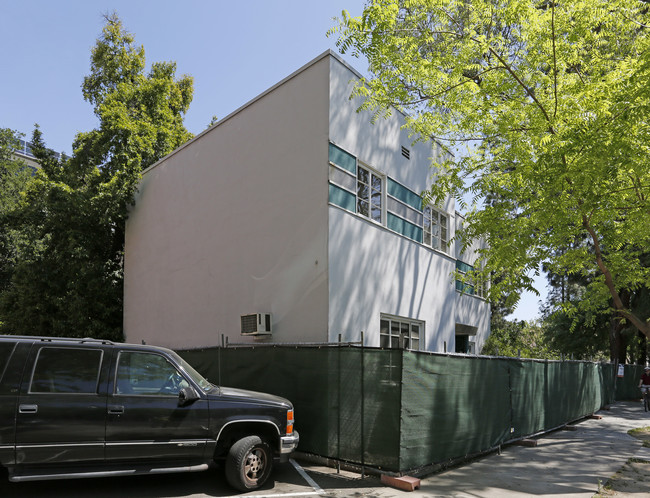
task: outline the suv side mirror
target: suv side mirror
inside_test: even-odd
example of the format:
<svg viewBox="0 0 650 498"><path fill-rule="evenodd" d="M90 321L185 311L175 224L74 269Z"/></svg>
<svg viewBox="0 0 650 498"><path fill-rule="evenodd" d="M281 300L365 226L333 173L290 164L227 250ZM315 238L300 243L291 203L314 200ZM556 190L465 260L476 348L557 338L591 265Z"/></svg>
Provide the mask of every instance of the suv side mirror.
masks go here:
<svg viewBox="0 0 650 498"><path fill-rule="evenodd" d="M192 403L198 399L200 399L200 397L196 391L191 387L185 387L180 390L178 396L178 407L186 406Z"/></svg>

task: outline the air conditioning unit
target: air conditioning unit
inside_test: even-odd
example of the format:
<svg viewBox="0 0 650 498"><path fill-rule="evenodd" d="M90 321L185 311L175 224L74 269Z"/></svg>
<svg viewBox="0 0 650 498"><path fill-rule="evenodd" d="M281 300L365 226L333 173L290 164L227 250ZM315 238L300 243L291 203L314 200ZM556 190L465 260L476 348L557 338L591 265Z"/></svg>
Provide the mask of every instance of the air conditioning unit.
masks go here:
<svg viewBox="0 0 650 498"><path fill-rule="evenodd" d="M272 324L271 313L256 313L254 314L241 315L241 335L253 336L262 335L269 335L272 333L271 322Z"/></svg>

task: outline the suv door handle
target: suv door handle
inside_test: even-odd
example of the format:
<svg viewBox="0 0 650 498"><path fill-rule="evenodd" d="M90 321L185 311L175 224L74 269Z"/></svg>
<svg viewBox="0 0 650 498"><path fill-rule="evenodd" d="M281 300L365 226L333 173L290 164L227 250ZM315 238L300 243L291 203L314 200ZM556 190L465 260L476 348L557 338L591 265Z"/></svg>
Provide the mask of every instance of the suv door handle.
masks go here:
<svg viewBox="0 0 650 498"><path fill-rule="evenodd" d="M124 412L124 406L120 405L109 405L108 408L108 413L111 414L123 414Z"/></svg>
<svg viewBox="0 0 650 498"><path fill-rule="evenodd" d="M19 413L26 414L33 414L37 413L38 409L38 405L34 405L22 404L20 405L19 406Z"/></svg>

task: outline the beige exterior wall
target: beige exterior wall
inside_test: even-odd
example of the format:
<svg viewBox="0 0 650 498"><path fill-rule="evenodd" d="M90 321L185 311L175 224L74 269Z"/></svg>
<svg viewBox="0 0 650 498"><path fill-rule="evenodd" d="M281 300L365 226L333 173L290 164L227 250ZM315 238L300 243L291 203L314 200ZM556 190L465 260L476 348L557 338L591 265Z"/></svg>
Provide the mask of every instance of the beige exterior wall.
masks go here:
<svg viewBox="0 0 650 498"><path fill-rule="evenodd" d="M263 342L327 341L328 286L327 279L327 167L319 167L328 157L329 58L321 56L250 103L244 106L145 172L135 206L127 223L124 326L127 341L154 343L174 348L213 346L221 343L222 333L232 342ZM240 314L270 312L273 316L273 336L260 339L240 336Z"/></svg>
<svg viewBox="0 0 650 498"><path fill-rule="evenodd" d="M413 142L403 128L404 116L396 112L389 118L370 123L371 114L356 112L360 102L348 99L358 74L337 57L326 52L146 171L126 229L124 328L127 341L158 344L173 348L219 346L224 335L230 343L336 342L340 333L344 341L358 341L363 330L366 346L379 346L381 317L412 320L423 324L420 350L454 351L458 325L476 330L477 348L489 332L489 304L478 297L462 295L455 290L456 247L452 243L447 255L390 229L386 215L380 225L329 201L329 141L346 151L383 178L385 190L388 178L418 194L429 186L432 161L444 154L439 146ZM272 313L273 336L241 336L240 315L254 313ZM456 225L455 203L451 198L441 207L449 217L449 239L453 238ZM410 149L410 160L402 156L402 145Z"/></svg>

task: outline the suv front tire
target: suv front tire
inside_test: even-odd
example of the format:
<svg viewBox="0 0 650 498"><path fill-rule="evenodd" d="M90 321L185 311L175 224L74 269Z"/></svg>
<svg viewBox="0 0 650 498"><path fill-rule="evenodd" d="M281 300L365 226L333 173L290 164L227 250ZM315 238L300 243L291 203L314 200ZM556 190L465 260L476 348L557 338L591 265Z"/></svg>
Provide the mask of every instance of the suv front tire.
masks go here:
<svg viewBox="0 0 650 498"><path fill-rule="evenodd" d="M241 439L234 444L230 449L226 459L225 471L226 477L231 486L241 491L249 491L260 488L266 481L271 473L272 465L272 456L270 446L258 436L249 436Z"/></svg>

